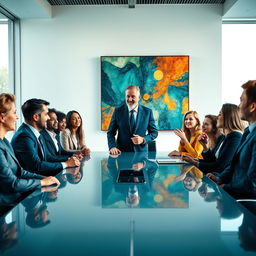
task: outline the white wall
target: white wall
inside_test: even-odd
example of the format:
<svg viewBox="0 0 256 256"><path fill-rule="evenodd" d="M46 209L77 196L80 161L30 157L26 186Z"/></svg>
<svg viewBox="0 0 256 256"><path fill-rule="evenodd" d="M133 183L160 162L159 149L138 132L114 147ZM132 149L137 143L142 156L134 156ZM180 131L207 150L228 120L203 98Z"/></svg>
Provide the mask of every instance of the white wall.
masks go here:
<svg viewBox="0 0 256 256"><path fill-rule="evenodd" d="M51 101L51 106L66 112L72 109L79 110L84 120L87 144L91 149L96 151L107 150L106 132L100 131L100 105L101 101L100 86L100 55L190 55L190 108L198 111L202 117L206 114L218 112L221 102L221 16L222 10L221 5L191 5L141 6L137 5L135 9L130 9L125 6L72 6L53 7L53 19L23 20L21 24L22 92L22 102L33 97L43 98ZM157 141L157 148L161 151L168 151L176 148L179 140L170 132L160 132Z"/></svg>
<svg viewBox="0 0 256 256"><path fill-rule="evenodd" d="M256 24L223 24L222 27L222 103L233 103L238 105L240 102L240 96L243 90L240 86L245 83L249 80L256 80L255 65L256 53L255 49L256 39Z"/></svg>

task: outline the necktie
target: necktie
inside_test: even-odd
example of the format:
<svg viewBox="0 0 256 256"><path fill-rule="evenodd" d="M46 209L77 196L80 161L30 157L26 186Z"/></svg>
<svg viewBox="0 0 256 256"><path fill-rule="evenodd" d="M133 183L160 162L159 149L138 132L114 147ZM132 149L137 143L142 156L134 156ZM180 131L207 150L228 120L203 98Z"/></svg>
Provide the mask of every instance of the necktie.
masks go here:
<svg viewBox="0 0 256 256"><path fill-rule="evenodd" d="M131 110L130 113L130 124L131 132L134 133L135 129L135 119L134 114L135 110Z"/></svg>
<svg viewBox="0 0 256 256"><path fill-rule="evenodd" d="M41 151L43 156L43 160L45 160L45 154L44 147L41 135L38 137L38 139Z"/></svg>
<svg viewBox="0 0 256 256"><path fill-rule="evenodd" d="M58 153L61 154L61 147L60 138L60 134L58 134L60 133L56 134L56 138L58 146Z"/></svg>

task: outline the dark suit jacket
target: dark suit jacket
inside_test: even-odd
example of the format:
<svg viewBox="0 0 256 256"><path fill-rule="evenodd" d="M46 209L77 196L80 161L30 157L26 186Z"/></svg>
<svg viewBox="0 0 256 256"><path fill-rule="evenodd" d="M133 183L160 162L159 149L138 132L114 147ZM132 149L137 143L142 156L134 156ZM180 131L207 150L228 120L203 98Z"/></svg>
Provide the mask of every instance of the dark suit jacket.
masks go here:
<svg viewBox="0 0 256 256"><path fill-rule="evenodd" d="M22 192L38 188L42 187L41 186L40 180L43 176L28 172L22 169L19 163L9 142L5 139L0 139L0 192Z"/></svg>
<svg viewBox="0 0 256 256"><path fill-rule="evenodd" d="M201 159L200 158L198 168L204 172L210 172L212 171L217 172L221 172L230 165L232 159L239 145L242 135L240 132L232 132L227 135L228 136L220 135L217 140L216 145L212 150L208 150L208 151L202 154L204 159ZM224 142L223 143L219 151L219 156L216 160L215 154L219 148L222 142Z"/></svg>
<svg viewBox="0 0 256 256"><path fill-rule="evenodd" d="M59 151L57 151L54 143L48 132L47 133L46 129L42 129L44 130L41 130L40 134L43 136L46 148L46 149L48 152L48 154L50 154L53 156L58 158L59 160L64 162L68 160L68 158L72 156L74 154L71 152L67 152L69 151L64 150L60 143L58 134L57 136L56 134L56 139L58 143Z"/></svg>
<svg viewBox="0 0 256 256"><path fill-rule="evenodd" d="M243 136L236 152L232 160L230 167L225 169L225 171L218 176L225 185L224 189L230 193L236 195L240 194L243 198L245 195L250 196L256 197L256 127L246 138Z"/></svg>
<svg viewBox="0 0 256 256"><path fill-rule="evenodd" d="M29 126L23 123L14 135L11 142L16 156L20 163L23 168L31 171L32 172L41 174L46 175L55 175L64 168L62 166L59 159L49 154L48 153L45 146L43 144L44 150L44 157L41 150L40 145L36 137L32 131Z"/></svg>
<svg viewBox="0 0 256 256"><path fill-rule="evenodd" d="M116 147L124 152L136 152L147 151L148 149L147 143L148 143L156 138L158 134L155 124L153 116L152 110L139 104L138 111L136 122L136 126L134 134L144 137L146 143L141 145L134 145L131 140L131 137L133 137L133 133L131 131L129 121L129 111L127 105L123 104L122 106L116 108L113 114L109 127L107 134L108 142L109 149ZM117 140L115 140L115 136L118 130Z"/></svg>

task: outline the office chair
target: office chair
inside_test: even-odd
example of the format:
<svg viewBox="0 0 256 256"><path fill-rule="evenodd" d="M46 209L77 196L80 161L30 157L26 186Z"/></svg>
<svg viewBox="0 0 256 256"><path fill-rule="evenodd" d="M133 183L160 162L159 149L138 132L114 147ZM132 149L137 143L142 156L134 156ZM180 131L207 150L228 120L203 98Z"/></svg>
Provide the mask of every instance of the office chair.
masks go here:
<svg viewBox="0 0 256 256"><path fill-rule="evenodd" d="M255 215L256 215L256 199L239 199L236 201L240 203L245 207L251 212Z"/></svg>
<svg viewBox="0 0 256 256"><path fill-rule="evenodd" d="M156 141L154 140L148 143L148 157L151 159L155 159L156 157Z"/></svg>

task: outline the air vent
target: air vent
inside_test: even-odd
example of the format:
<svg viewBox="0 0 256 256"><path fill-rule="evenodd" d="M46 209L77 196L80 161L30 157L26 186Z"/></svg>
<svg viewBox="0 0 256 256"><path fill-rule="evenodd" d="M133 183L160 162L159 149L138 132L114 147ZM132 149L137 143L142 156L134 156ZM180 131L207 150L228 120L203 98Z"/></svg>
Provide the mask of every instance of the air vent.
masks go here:
<svg viewBox="0 0 256 256"><path fill-rule="evenodd" d="M48 2L52 5L126 5L128 4L128 0L48 0ZM222 4L226 1L224 0L136 0L136 4Z"/></svg>

